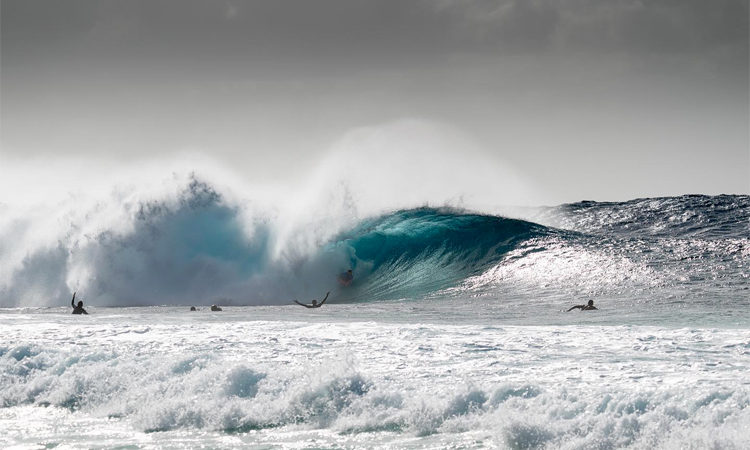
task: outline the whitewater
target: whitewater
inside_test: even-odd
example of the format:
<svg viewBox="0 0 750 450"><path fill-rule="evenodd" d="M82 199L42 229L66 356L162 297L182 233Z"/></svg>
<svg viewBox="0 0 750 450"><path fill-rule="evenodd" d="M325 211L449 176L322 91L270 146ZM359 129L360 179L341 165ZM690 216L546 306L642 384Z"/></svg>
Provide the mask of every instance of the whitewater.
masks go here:
<svg viewBox="0 0 750 450"><path fill-rule="evenodd" d="M191 175L152 195L119 188L106 200L84 205L75 199L46 212L0 203L0 448L510 448L514 449L699 448L741 449L750 447L750 197L741 195L665 197L606 203L587 201L563 205L502 211L451 205L423 205L366 211L343 190L295 218ZM76 289L90 315L71 316L70 296ZM332 292L324 307L308 310L291 303L321 298ZM352 268L354 283L341 287L335 277ZM597 311L566 311L589 300L596 302ZM210 304L222 305L222 312L209 311Z"/></svg>

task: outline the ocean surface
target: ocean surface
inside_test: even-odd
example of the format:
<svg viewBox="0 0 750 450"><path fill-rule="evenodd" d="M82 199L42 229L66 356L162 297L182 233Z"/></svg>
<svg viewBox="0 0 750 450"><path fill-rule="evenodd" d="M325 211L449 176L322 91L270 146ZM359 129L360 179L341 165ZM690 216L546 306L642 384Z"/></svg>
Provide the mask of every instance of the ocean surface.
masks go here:
<svg viewBox="0 0 750 450"><path fill-rule="evenodd" d="M292 226L272 214L255 214L195 179L170 198L102 203L81 213L74 208L45 218L54 225L43 229L39 219L5 207L0 237L0 448L164 448L613 449L750 449L750 196L692 196L640 199L618 203L583 202L500 214L445 207L421 207L339 218L317 217ZM89 315L71 315L70 295L76 288ZM306 309L291 302L321 299L329 290L330 298L320 309ZM335 277L349 268L355 273L352 285L340 286ZM590 300L600 309L594 311L566 310ZM223 312L211 312L210 304L221 304Z"/></svg>

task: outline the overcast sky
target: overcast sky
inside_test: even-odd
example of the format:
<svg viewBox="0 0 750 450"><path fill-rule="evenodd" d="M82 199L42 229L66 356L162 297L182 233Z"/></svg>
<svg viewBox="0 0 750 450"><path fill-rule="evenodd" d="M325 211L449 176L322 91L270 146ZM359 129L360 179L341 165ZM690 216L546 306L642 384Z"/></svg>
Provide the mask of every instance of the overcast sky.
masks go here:
<svg viewBox="0 0 750 450"><path fill-rule="evenodd" d="M364 129L394 134L387 145L398 146L401 139L431 140L425 134L444 129L460 134L482 157L513 168L539 190L534 202L557 203L584 199L611 200L692 193L750 193L748 66L748 0L608 0L510 1L305 0L231 1L178 0L80 1L1 0L1 157L4 162L84 160L105 164L182 156L186 150L207 155L250 179L291 180L314 169L330 152ZM462 155L462 146L450 140L455 147L435 153L438 160L447 151ZM390 154L364 144L374 159ZM413 132L404 132L404 124L418 123Z"/></svg>

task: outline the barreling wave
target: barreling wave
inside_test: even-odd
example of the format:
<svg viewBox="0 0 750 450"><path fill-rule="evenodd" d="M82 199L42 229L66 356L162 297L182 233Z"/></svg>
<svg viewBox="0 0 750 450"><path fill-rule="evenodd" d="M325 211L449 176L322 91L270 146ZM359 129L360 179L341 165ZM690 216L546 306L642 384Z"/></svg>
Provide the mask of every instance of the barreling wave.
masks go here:
<svg viewBox="0 0 750 450"><path fill-rule="evenodd" d="M338 289L337 274L352 268L354 272L354 284L336 292L334 301L382 300L408 297L421 298L484 271L527 240L553 233L551 229L528 222L446 208L420 208L397 211L357 221L339 222L328 219L316 223L314 218L291 225L274 212L231 202L213 186L192 176L176 194L98 203L84 210L79 204L57 216L57 226L47 240L33 239L42 220L26 217L9 220L0 230L0 248L8 257L0 274L0 306L50 306L67 304L71 291L78 290L89 305L112 306L221 303L238 305L287 303L293 298L305 298Z"/></svg>
<svg viewBox="0 0 750 450"><path fill-rule="evenodd" d="M326 247L325 251L342 252L346 255L357 276L357 280L345 294L348 299L374 299L408 297L419 297L455 285L468 277L478 275L496 264L509 252L518 248L530 240L555 233L552 229L525 221L472 213L446 208L423 208L404 210L363 221L353 229L341 234L335 241Z"/></svg>

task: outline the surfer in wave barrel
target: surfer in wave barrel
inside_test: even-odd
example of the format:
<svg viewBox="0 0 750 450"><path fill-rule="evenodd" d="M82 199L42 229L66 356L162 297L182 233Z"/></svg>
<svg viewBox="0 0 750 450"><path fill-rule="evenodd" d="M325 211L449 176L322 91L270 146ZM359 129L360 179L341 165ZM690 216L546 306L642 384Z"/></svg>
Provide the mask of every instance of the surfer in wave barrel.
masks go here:
<svg viewBox="0 0 750 450"><path fill-rule="evenodd" d="M325 302L329 296L330 292L327 292L326 295L323 300L319 303L318 304L317 300L312 300L310 305L298 302L297 300L294 300L295 303L301 306L303 306L307 308L318 308L322 306Z"/></svg>
<svg viewBox="0 0 750 450"><path fill-rule="evenodd" d="M72 312L72 314L84 314L88 315L87 311L83 308L83 302L81 301L80 300L76 306L75 301L76 292L74 292L71 302L71 306L74 308Z"/></svg>
<svg viewBox="0 0 750 450"><path fill-rule="evenodd" d="M350 269L345 272L341 273L338 278L338 281L340 285L344 286L348 286L352 283L353 279L353 273L351 269Z"/></svg>
<svg viewBox="0 0 750 450"><path fill-rule="evenodd" d="M589 300L587 304L588 305L576 305L572 307L568 310L568 312L573 310L574 309L581 309L582 311L591 310L595 310L599 309L595 307L594 304L593 300Z"/></svg>

